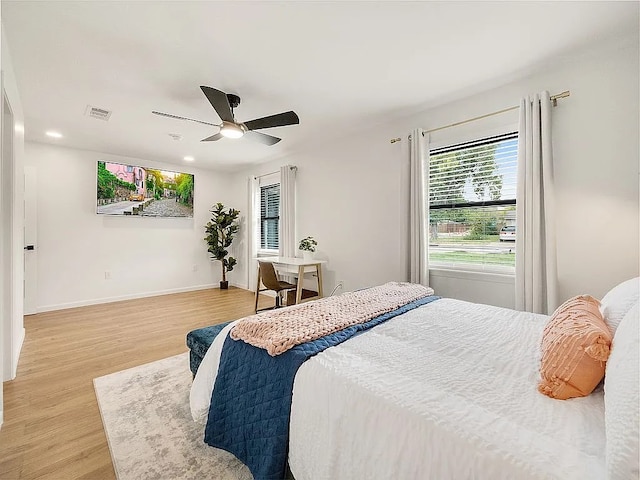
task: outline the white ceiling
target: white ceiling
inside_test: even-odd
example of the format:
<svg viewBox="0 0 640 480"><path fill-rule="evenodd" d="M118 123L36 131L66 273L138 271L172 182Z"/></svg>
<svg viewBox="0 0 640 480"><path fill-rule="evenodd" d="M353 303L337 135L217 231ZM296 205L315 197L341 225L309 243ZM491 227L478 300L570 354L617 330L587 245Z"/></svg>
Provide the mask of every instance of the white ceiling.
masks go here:
<svg viewBox="0 0 640 480"><path fill-rule="evenodd" d="M567 52L638 27L638 2L254 2L12 1L2 0L2 24L7 36L24 109L26 139L183 165L183 155L193 155L197 167L235 169L301 150L413 111L494 81L522 75ZM284 140L271 148L244 140L199 141L217 132L217 128L151 115L152 109L215 123L220 121L198 86L205 85L241 96L242 102L235 112L237 120L244 121L288 110L297 111L301 125L263 130ZM87 105L114 111L108 123L84 116ZM64 138L54 141L45 136L46 129L62 132ZM182 134L182 141L174 141L168 133Z"/></svg>

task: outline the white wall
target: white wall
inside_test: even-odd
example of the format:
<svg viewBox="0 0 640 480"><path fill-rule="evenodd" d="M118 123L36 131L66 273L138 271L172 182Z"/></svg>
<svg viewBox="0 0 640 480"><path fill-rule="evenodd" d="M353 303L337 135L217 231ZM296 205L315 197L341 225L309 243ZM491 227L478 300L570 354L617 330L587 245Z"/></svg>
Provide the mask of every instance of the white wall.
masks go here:
<svg viewBox="0 0 640 480"><path fill-rule="evenodd" d="M210 207L219 201L227 204L229 188L226 174L192 168L189 164L181 167L144 160L30 142L26 142L26 164L37 168L37 266L37 311L43 311L137 297L217 286L221 276L221 263L210 261L204 239L204 226L210 218ZM98 161L109 161L191 173L195 175L194 218L113 217L96 214L96 170ZM233 271L229 276L230 283L234 283ZM105 279L105 272L109 272L111 279Z"/></svg>
<svg viewBox="0 0 640 480"><path fill-rule="evenodd" d="M364 141L343 143L339 151L330 147L323 151L312 151L247 170L235 176L234 204L245 216L248 210L247 178L251 175L259 175L278 170L279 166L289 163L298 167L296 175L296 240L311 235L319 242L315 257L330 261L323 268L325 291L329 292L337 282L343 281L346 289L350 290L394 280L405 280L407 267L406 254L406 215L399 212L404 197L402 171L394 154L395 149L380 132L379 142ZM238 267L238 281L247 286L247 252L244 248ZM246 246L246 229L241 229L242 246Z"/></svg>
<svg viewBox="0 0 640 480"><path fill-rule="evenodd" d="M24 337L24 332L22 311L23 289L23 232L22 228L23 206L24 130L24 117L8 44L3 30L1 34L1 51L0 56L2 87L12 110L14 125L9 127L12 131L13 164L11 169L13 178L0 178L3 191L7 186L12 192L11 219L0 218L3 230L9 228L11 233L2 244L2 274L4 278L1 295L7 288L10 296L8 308L1 308L0 329L0 369L3 381L15 378L20 352ZM3 418L3 395L0 387L0 425Z"/></svg>
<svg viewBox="0 0 640 480"><path fill-rule="evenodd" d="M283 164L297 165L297 239L311 234L319 241L319 255L328 259L325 290L330 290L338 280L344 280L346 289L350 290L391 280L406 280L408 276L408 133L417 126L430 129L519 104L520 97L547 89L553 94L566 90L572 93L553 110L553 134L557 198L559 299L586 292L600 298L615 284L638 274L639 256L638 160L639 156L639 64L638 35L633 38L616 39L594 50L567 55L564 62L547 66L521 80L454 102L436 107L344 139L328 139L324 146L247 170L236 175L234 205L245 213L247 209L246 177L271 171ZM513 308L513 279L432 271L431 280L437 294ZM509 114L434 133L430 141L439 144L477 137L495 131L497 127L511 128L517 124L517 110ZM236 276L238 282L246 282L246 260L241 278ZM390 145L389 138L402 137L402 142Z"/></svg>

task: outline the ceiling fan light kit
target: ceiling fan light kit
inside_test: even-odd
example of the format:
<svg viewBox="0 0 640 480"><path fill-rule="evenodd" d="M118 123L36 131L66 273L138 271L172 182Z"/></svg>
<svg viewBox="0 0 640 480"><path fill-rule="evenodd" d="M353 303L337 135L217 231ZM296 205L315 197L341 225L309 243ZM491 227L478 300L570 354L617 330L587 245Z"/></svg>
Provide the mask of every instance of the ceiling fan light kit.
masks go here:
<svg viewBox="0 0 640 480"><path fill-rule="evenodd" d="M270 146L282 140L278 137L254 131L255 130L299 124L299 118L295 112L291 111L281 113L244 122L237 122L234 117L233 110L240 104L241 98L234 94L228 94L216 89L205 86L200 86L203 92L222 121L221 125L155 111L151 112L157 115L219 127L219 132L204 139L201 141L217 141L224 137L235 139L243 137Z"/></svg>
<svg viewBox="0 0 640 480"><path fill-rule="evenodd" d="M241 125L237 125L233 123L228 122L224 122L219 133L228 138L239 138L243 136L245 132Z"/></svg>

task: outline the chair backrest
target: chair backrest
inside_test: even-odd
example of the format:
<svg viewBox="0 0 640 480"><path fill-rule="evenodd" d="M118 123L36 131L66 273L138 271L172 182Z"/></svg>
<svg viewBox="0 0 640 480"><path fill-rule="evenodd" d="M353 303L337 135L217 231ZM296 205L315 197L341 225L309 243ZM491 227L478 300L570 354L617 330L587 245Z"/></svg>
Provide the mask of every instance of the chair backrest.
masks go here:
<svg viewBox="0 0 640 480"><path fill-rule="evenodd" d="M267 289L271 290L280 291L282 288L278 279L273 263L269 262L265 262L259 261L259 265L262 282Z"/></svg>

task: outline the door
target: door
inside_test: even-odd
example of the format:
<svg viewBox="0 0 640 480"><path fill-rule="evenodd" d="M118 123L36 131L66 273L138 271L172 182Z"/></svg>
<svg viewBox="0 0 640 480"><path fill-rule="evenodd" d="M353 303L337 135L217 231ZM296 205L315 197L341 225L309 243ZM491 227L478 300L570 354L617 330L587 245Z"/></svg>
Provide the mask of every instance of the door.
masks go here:
<svg viewBox="0 0 640 480"><path fill-rule="evenodd" d="M31 166L25 166L24 169L24 308L24 314L29 315L37 313L37 215L37 200L36 196L37 188L37 171L35 167Z"/></svg>

